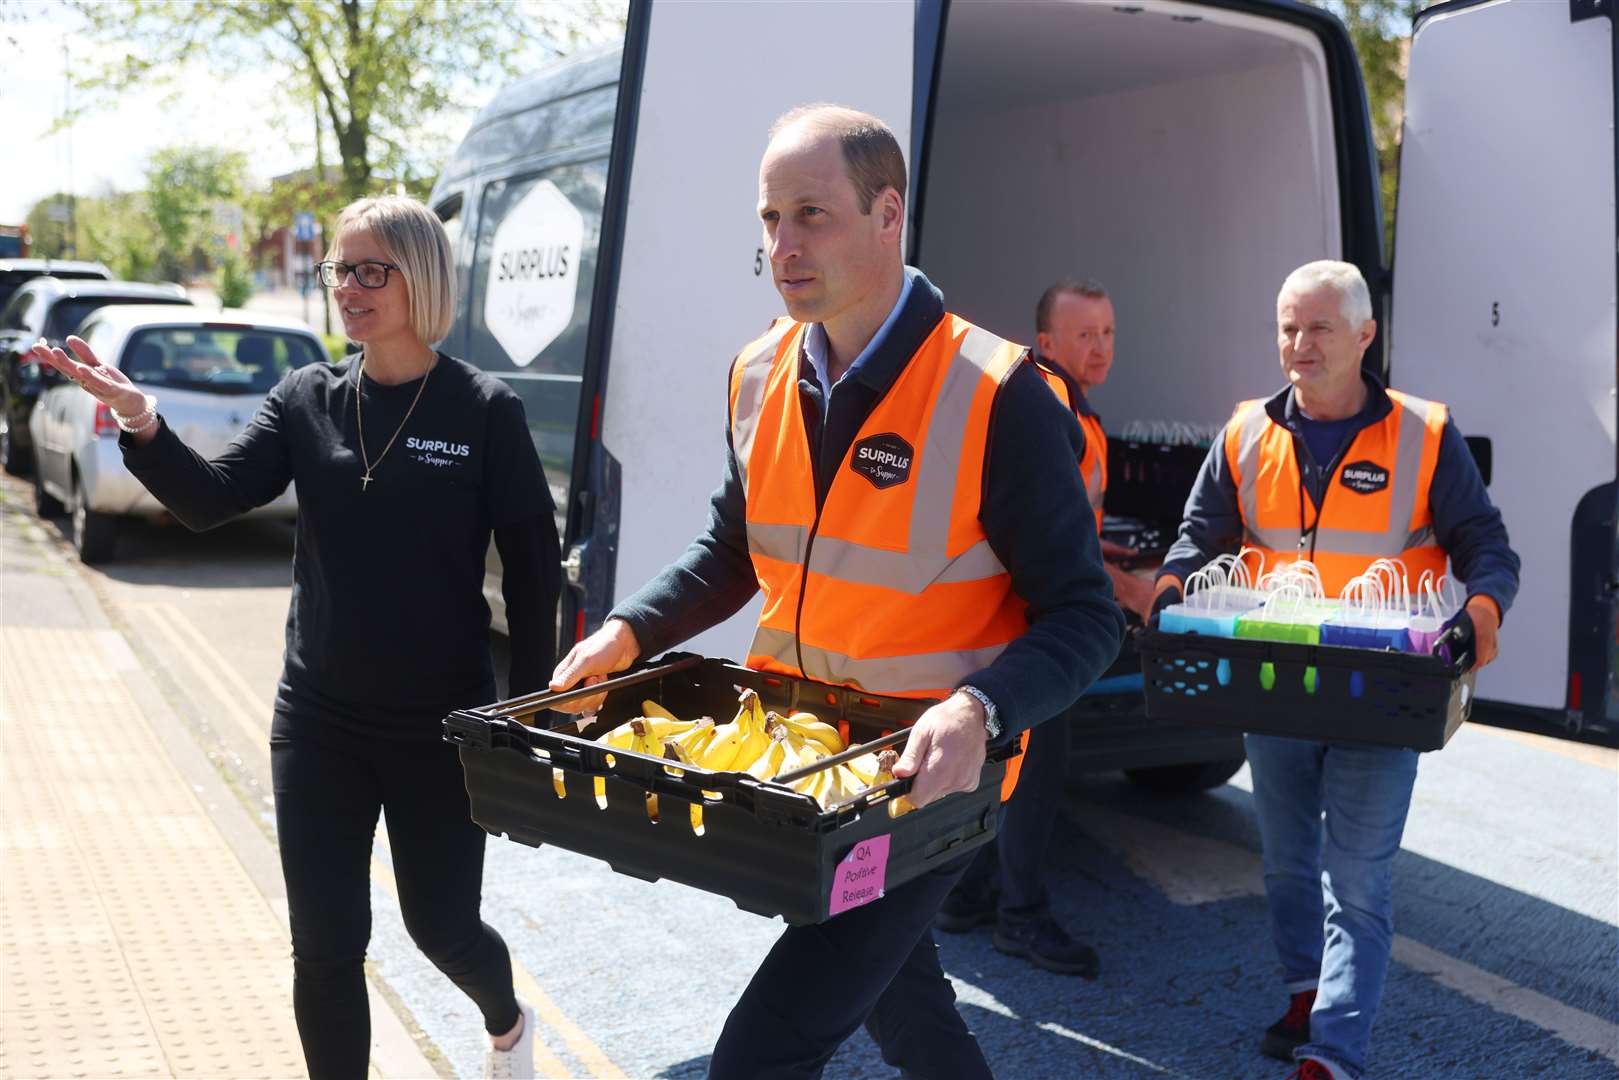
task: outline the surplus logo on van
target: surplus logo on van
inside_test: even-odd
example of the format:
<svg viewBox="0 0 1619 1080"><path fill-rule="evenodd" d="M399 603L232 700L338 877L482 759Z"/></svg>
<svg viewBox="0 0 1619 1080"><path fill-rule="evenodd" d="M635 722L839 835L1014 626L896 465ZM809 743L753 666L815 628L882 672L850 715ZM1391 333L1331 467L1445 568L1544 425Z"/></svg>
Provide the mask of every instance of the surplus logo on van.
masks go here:
<svg viewBox="0 0 1619 1080"><path fill-rule="evenodd" d="M851 451L849 468L864 477L880 490L889 488L905 482L909 478L915 451L908 442L896 434L886 433L868 437L856 443Z"/></svg>
<svg viewBox="0 0 1619 1080"><path fill-rule="evenodd" d="M1340 475L1340 483L1348 489L1360 494L1370 494L1382 491L1388 487L1389 479L1388 470L1370 461L1360 461L1345 465Z"/></svg>

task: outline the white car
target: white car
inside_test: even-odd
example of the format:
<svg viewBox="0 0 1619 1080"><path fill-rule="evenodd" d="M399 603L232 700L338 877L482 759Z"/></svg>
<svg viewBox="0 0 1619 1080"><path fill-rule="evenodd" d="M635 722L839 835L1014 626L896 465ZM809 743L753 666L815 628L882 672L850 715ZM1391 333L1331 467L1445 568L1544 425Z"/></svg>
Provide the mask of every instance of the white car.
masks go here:
<svg viewBox="0 0 1619 1080"><path fill-rule="evenodd" d="M133 305L102 308L89 318L78 331L102 361L117 367L140 388L159 397L161 415L178 436L204 458L215 456L248 424L266 394L292 369L330 360L321 340L302 322L236 309L207 312L171 306ZM117 442L119 431L109 409L71 383L55 376L30 416L29 427L36 453L35 486L36 509L43 518L72 511L72 540L82 560L90 564L112 559L121 516L163 517L165 509L125 468ZM296 516L295 493L290 489L252 514L289 518Z"/></svg>

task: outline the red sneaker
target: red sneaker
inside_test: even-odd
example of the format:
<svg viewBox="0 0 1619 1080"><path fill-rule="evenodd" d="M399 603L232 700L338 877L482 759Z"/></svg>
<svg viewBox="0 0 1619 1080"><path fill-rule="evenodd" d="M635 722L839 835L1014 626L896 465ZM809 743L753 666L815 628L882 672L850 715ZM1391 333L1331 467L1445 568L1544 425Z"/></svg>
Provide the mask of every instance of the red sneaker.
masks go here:
<svg viewBox="0 0 1619 1080"><path fill-rule="evenodd" d="M1332 1074L1326 1067L1316 1060L1307 1058L1303 1060L1295 1071L1289 1075L1288 1080L1333 1080Z"/></svg>
<svg viewBox="0 0 1619 1080"><path fill-rule="evenodd" d="M1309 1041L1309 1018L1316 996L1316 989L1293 993L1287 1013L1267 1029L1262 1040L1261 1051L1266 1055L1285 1062L1293 1062L1293 1050Z"/></svg>

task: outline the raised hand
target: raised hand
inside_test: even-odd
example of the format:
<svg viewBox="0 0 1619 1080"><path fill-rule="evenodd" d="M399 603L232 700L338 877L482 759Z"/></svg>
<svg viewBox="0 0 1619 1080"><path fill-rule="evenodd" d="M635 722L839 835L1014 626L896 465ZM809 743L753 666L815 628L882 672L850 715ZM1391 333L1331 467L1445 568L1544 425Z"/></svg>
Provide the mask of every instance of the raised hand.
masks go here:
<svg viewBox="0 0 1619 1080"><path fill-rule="evenodd" d="M145 395L121 371L102 362L83 339L70 335L66 342L74 356L41 340L34 345L29 354L39 364L51 367L121 415L127 417L138 416L145 408Z"/></svg>

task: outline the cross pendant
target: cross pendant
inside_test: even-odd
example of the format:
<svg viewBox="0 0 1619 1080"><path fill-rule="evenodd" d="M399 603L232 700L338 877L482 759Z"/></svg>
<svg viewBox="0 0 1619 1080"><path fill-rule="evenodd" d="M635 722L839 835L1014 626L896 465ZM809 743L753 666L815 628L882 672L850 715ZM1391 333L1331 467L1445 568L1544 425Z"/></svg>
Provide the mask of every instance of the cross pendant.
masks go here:
<svg viewBox="0 0 1619 1080"><path fill-rule="evenodd" d="M372 478L368 472L362 475L362 492L366 490L370 482L372 482Z"/></svg>

